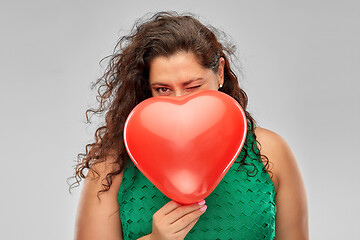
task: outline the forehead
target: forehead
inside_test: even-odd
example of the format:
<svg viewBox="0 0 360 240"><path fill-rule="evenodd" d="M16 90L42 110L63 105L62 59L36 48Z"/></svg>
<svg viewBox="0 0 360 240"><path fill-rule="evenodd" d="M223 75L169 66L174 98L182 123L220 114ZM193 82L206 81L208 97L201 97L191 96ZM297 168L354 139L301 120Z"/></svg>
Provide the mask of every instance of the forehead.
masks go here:
<svg viewBox="0 0 360 240"><path fill-rule="evenodd" d="M176 53L167 57L161 56L154 58L150 63L150 67L149 80L150 82L157 81L167 81L172 79L185 80L189 80L189 78L199 77L203 77L210 70L202 66L195 55L191 52L186 52L183 51Z"/></svg>

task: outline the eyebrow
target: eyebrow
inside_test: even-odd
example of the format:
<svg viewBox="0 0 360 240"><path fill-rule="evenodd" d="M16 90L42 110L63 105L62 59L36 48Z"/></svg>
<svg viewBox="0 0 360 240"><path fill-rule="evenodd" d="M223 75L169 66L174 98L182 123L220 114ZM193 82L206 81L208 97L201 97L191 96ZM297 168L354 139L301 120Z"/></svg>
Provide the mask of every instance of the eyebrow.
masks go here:
<svg viewBox="0 0 360 240"><path fill-rule="evenodd" d="M192 79L183 83L183 85L187 85L195 81L201 80L203 79L201 76L200 78ZM151 84L151 86L155 85L168 86L170 85L160 82L155 82Z"/></svg>

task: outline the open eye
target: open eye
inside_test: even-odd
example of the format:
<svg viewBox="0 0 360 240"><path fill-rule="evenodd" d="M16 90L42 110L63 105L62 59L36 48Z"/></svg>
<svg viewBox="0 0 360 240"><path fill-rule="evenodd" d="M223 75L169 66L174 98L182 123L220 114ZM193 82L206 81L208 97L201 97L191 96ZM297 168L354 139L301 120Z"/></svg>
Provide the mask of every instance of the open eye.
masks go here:
<svg viewBox="0 0 360 240"><path fill-rule="evenodd" d="M155 91L161 94L164 94L168 92L169 90L169 88L163 87L158 87L160 88L155 88Z"/></svg>

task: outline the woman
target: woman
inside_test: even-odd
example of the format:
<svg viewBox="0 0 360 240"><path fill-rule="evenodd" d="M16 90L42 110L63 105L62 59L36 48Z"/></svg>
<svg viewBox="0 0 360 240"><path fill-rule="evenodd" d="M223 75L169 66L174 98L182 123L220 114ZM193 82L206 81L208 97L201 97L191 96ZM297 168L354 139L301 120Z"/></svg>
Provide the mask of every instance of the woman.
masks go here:
<svg viewBox="0 0 360 240"><path fill-rule="evenodd" d="M121 38L111 59L105 74L97 81L100 103L99 109L86 111L96 113L106 112L105 124L96 130L94 143L87 145L85 154L79 154L79 161L75 174L76 182L85 179L77 215L75 239L105 239L199 239L273 239L276 233L276 239L308 239L307 206L304 185L295 158L286 142L274 132L258 127L250 113L246 111L247 103L247 95L239 86L236 76L230 67L229 56L233 53L221 44L210 29L191 16L182 16L175 13L158 13L145 22L135 24L131 34ZM124 122L132 109L144 99L154 96L181 96L195 93L203 90L218 90L232 96L244 109L249 127L245 144L238 158L217 187L207 199L191 205L182 205L170 200L155 188L130 161L124 146L123 137ZM85 170L89 170L85 177Z"/></svg>

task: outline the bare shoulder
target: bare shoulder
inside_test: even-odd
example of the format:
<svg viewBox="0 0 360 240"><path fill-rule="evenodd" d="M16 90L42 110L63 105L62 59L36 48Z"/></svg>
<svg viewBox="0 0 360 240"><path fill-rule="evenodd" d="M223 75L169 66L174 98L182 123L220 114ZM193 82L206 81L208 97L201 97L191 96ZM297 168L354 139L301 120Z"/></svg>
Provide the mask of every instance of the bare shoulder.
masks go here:
<svg viewBox="0 0 360 240"><path fill-rule="evenodd" d="M269 160L272 174L273 174L272 179L275 186L276 193L278 191L280 182L284 178L284 174L295 168L297 168L297 165L295 157L290 147L284 138L278 134L270 130L260 127L256 127L254 131L255 131L256 137L259 145L258 146L260 150L261 154L265 155Z"/></svg>
<svg viewBox="0 0 360 240"><path fill-rule="evenodd" d="M118 171L120 168L119 164L116 161L116 159L114 155L108 155L104 161L94 164L90 169L85 179L85 184L94 184L98 186L96 187L100 189L103 183L105 183L107 175L112 172ZM114 176L112 180L112 184L110 188L110 191L116 193L121 184L123 174L123 170L120 173Z"/></svg>
<svg viewBox="0 0 360 240"><path fill-rule="evenodd" d="M82 190L78 206L76 223L75 228L75 239L80 240L85 239L89 240L94 239L122 239L121 233L122 233L118 202L117 198L123 175L123 171L112 179L112 183L109 190L98 195L98 192L103 189L103 184L106 184L106 176L110 173L119 170L119 166L116 162L113 156L110 155L106 157L105 161L94 164L89 171L85 179Z"/></svg>
<svg viewBox="0 0 360 240"><path fill-rule="evenodd" d="M291 149L290 147L283 137L272 131L264 128L256 127L255 130L254 130L258 141L260 144L260 149L262 153L267 154L272 157L273 162L274 164L279 163L277 162L282 163L282 161L291 161L295 160ZM277 166L275 167L279 167L281 166Z"/></svg>
<svg viewBox="0 0 360 240"><path fill-rule="evenodd" d="M289 147L286 141L281 136L274 132L265 128L257 127L254 129L258 141L259 141L263 150L265 150L273 152L278 152L278 150L284 151L285 150L289 150Z"/></svg>
<svg viewBox="0 0 360 240"><path fill-rule="evenodd" d="M273 180L275 186L276 196L276 204L277 208L276 217L276 239L308 239L308 214L305 187L302 179L302 175L296 159L291 149L286 141L280 136L274 132L267 129L257 127L255 129L255 133L260 144L259 148L262 155L267 156L272 166Z"/></svg>

